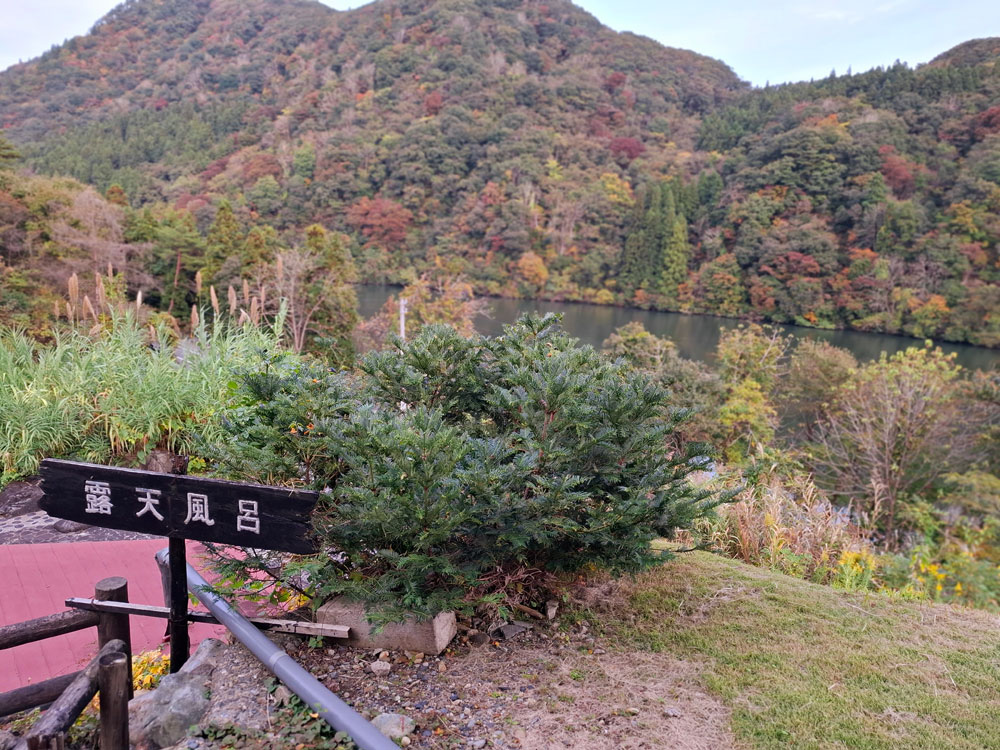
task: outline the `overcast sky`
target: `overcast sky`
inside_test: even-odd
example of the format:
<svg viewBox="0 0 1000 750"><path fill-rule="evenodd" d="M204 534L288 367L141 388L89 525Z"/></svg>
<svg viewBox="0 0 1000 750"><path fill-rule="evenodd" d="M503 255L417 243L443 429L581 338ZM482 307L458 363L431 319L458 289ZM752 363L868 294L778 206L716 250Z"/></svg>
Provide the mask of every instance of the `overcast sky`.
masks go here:
<svg viewBox="0 0 1000 750"><path fill-rule="evenodd" d="M939 53L967 39L1000 35L1000 0L769 0L707 0L670 3L663 0L576 0L581 5L610 27L645 34L667 45L690 49L725 61L741 77L757 85L824 77L833 69L843 74L850 66L855 73L899 60L915 65L927 61ZM0 69L34 57L66 39L87 32L93 23L118 3L113 0L2 0L0 19ZM365 3L330 0L325 4L342 10Z"/></svg>

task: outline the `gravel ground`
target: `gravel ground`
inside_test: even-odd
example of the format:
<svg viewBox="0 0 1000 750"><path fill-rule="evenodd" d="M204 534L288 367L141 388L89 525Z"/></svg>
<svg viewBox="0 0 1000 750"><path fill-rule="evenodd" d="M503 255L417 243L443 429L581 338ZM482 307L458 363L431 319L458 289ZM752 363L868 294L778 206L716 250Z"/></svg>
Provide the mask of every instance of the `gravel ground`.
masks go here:
<svg viewBox="0 0 1000 750"><path fill-rule="evenodd" d="M663 654L606 651L584 623L562 630L557 623L537 622L510 640L484 638L462 634L440 658L406 652L365 650L341 646L314 648L299 639L282 636L280 644L319 680L370 720L382 712L404 714L415 720L416 728L408 739L409 747L433 750L469 748L556 750L601 750L613 748L676 748L680 750L711 750L732 747L727 711L702 686L703 665L688 663ZM282 689L270 695L265 688L270 675L241 647L232 647L213 681L212 706L202 725L230 723L275 732L273 717ZM205 739L191 739L177 746L186 750L205 750L221 746ZM388 674L376 675L370 665L381 661L391 666Z"/></svg>

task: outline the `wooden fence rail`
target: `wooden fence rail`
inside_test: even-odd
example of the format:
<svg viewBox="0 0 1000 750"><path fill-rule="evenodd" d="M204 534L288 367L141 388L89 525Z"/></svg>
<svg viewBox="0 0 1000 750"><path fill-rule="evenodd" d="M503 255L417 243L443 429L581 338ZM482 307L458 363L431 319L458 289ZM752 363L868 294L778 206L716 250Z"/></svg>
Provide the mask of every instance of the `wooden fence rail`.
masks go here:
<svg viewBox="0 0 1000 750"><path fill-rule="evenodd" d="M102 659L118 657L127 661L128 657L123 641L116 639L105 644L98 653L48 709L19 743L14 746L14 750L47 750L65 745L65 734L93 698L98 693ZM126 741L124 745L111 746L106 750L127 750L127 690L123 684L127 671L119 670L120 674L114 677L114 684L108 684L115 696L125 701L124 718ZM101 694L102 713L114 702L111 695Z"/></svg>
<svg viewBox="0 0 1000 750"><path fill-rule="evenodd" d="M131 637L128 614L124 612L95 612L73 609L67 611L0 628L0 650L38 641L96 626L98 633L99 652L84 669L0 694L0 717L52 703L25 737L14 746L15 750L64 750L66 733L96 693L101 693L100 733L102 750L128 750L128 701L132 695ZM94 600L128 605L127 580L121 577L109 577L96 584Z"/></svg>

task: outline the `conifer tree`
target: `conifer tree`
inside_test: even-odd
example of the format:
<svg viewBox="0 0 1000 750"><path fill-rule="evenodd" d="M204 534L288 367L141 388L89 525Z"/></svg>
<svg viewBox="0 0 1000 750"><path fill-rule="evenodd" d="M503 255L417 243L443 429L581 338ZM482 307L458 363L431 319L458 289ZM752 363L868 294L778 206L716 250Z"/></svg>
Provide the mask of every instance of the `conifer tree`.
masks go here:
<svg viewBox="0 0 1000 750"><path fill-rule="evenodd" d="M688 239L688 232L686 223L683 216L676 218L664 248L660 292L666 296L674 297L677 293L677 287L687 279L688 263L691 254Z"/></svg>
<svg viewBox="0 0 1000 750"><path fill-rule="evenodd" d="M10 168L14 161L20 159L20 155L11 143L0 134L0 169L6 169Z"/></svg>
<svg viewBox="0 0 1000 750"><path fill-rule="evenodd" d="M241 255L245 266L250 267L261 265L273 262L278 242L277 231L269 225L258 225L252 227L247 234L241 249Z"/></svg>
<svg viewBox="0 0 1000 750"><path fill-rule="evenodd" d="M231 206L228 200L223 199L219 204L215 218L209 230L206 240L206 256L203 272L208 278L213 278L228 259L238 257L244 242L244 238Z"/></svg>

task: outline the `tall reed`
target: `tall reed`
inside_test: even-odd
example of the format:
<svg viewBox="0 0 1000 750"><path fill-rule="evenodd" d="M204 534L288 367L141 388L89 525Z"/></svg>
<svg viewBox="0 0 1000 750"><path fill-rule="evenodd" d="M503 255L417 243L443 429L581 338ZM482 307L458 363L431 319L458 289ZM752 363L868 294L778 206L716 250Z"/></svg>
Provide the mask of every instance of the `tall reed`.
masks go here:
<svg viewBox="0 0 1000 750"><path fill-rule="evenodd" d="M157 448L183 453L191 450L198 433L210 440L216 429L215 416L223 404L234 369L249 363L260 350L271 350L279 344L275 332L250 326L200 325L189 338L176 342L168 330L142 328L129 313L107 320L99 332L85 333L76 329L64 330L49 344L39 344L19 330L0 330L0 485L36 471L39 461L46 456L70 457L93 462L132 463Z"/></svg>

